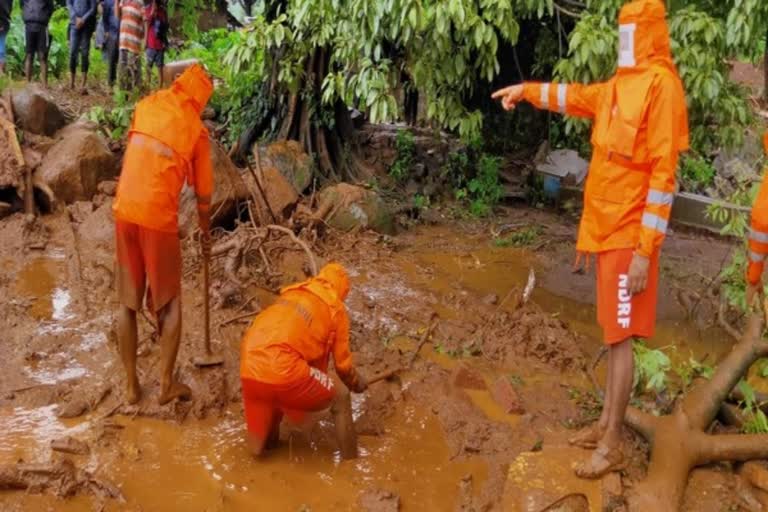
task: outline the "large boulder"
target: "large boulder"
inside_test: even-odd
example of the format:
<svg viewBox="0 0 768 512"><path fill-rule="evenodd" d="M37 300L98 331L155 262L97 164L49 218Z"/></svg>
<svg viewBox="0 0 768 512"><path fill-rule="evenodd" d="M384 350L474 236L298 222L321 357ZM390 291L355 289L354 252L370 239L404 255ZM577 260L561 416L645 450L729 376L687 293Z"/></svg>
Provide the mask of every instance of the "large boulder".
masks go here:
<svg viewBox="0 0 768 512"><path fill-rule="evenodd" d="M345 231L370 228L378 232L390 234L394 233L394 226L393 217L381 198L373 191L357 186L345 183L340 183L324 189L318 196L319 206L318 213L329 225L337 229Z"/></svg>
<svg viewBox="0 0 768 512"><path fill-rule="evenodd" d="M314 172L314 163L312 159L303 149L299 142L290 140L291 141L279 141L266 146L254 146L254 152L258 150L260 154L261 164L266 173L268 168L275 168L291 183L298 194L302 193L311 185Z"/></svg>
<svg viewBox="0 0 768 512"><path fill-rule="evenodd" d="M118 172L116 160L103 137L90 131L84 130L69 132L66 137L58 141L46 154L36 174L40 180L52 190L57 200L69 204L79 200L91 200L97 190L98 183L104 180L114 178Z"/></svg>
<svg viewBox="0 0 768 512"><path fill-rule="evenodd" d="M272 215L275 215L277 222L279 222L290 217L299 198L299 196L294 186L279 170L273 167L268 167L263 170L263 174L260 179L263 191L269 203L269 209L266 208L261 193L254 183L253 178L249 175L247 179L248 186L254 190L262 217L267 222L273 222Z"/></svg>
<svg viewBox="0 0 768 512"><path fill-rule="evenodd" d="M12 105L17 123L25 130L40 135L52 136L67 123L67 119L50 94L37 84L31 84L12 94Z"/></svg>
<svg viewBox="0 0 768 512"><path fill-rule="evenodd" d="M211 209L211 214L216 216L213 220L214 222L233 217L236 213L237 202L251 197L239 170L233 163L223 148L218 144L212 141L211 146L211 154L214 182ZM179 229L181 234L184 238L197 227L197 206L195 193L193 188L185 185L181 195L179 214Z"/></svg>

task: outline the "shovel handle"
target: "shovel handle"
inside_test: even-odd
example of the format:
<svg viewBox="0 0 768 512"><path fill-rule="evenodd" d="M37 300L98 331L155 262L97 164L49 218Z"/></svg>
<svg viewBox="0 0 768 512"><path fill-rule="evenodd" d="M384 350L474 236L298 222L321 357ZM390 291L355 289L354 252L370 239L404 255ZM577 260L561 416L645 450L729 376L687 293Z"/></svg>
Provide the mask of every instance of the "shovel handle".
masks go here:
<svg viewBox="0 0 768 512"><path fill-rule="evenodd" d="M205 326L204 335L205 351L206 355L211 355L210 336L210 320L209 297L209 265L210 263L208 253L207 255L204 250L203 259L203 270L204 292L204 320Z"/></svg>
<svg viewBox="0 0 768 512"><path fill-rule="evenodd" d="M380 374L376 375L372 377L368 380L368 385L385 380L393 376L403 370L399 367L384 372Z"/></svg>

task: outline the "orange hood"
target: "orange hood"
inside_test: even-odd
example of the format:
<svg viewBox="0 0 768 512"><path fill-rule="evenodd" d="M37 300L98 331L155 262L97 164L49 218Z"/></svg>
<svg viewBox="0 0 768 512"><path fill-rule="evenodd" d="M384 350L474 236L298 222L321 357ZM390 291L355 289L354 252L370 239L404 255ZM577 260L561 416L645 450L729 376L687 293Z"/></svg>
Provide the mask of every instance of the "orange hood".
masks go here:
<svg viewBox="0 0 768 512"><path fill-rule="evenodd" d="M318 275L303 282L288 286L281 290L281 294L289 291L300 290L309 291L324 301L331 309L334 313L338 310L344 307L343 303L347 296L350 289L350 284L348 275L345 269L339 263L329 263L321 269Z"/></svg>
<svg viewBox="0 0 768 512"><path fill-rule="evenodd" d="M619 15L619 72L640 68L646 68L653 64L660 65L674 69L671 50L669 32L666 20L666 10L664 4L659 0L635 0L623 6Z"/></svg>
<svg viewBox="0 0 768 512"><path fill-rule="evenodd" d="M171 87L176 91L188 96L193 102L198 112L201 113L204 109L213 93L213 86L212 82L203 68L199 64L195 64L186 69L174 82Z"/></svg>

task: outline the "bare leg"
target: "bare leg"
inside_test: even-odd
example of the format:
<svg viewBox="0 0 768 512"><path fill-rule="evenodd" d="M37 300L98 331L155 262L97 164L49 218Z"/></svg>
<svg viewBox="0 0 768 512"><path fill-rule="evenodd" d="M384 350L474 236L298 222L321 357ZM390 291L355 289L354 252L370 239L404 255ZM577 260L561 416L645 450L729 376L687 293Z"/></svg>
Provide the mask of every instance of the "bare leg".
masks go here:
<svg viewBox="0 0 768 512"><path fill-rule="evenodd" d="M358 455L357 436L355 431L352 413L351 398L351 394L345 385L341 383L338 379L334 379L337 385L337 392L331 407L331 412L334 419L337 441L341 453L342 459L355 459Z"/></svg>
<svg viewBox="0 0 768 512"><path fill-rule="evenodd" d="M632 342L631 338L611 346L609 352L609 361L611 376L611 381L607 391L605 408L608 412L607 427L597 447L590 460L576 469L576 474L583 478L599 478L610 472L622 468L624 459L621 449L621 436L625 413L631 396L633 379L634 365Z"/></svg>
<svg viewBox="0 0 768 512"><path fill-rule="evenodd" d="M160 66L158 67L159 75L159 87L160 89L164 88L164 66Z"/></svg>
<svg viewBox="0 0 768 512"><path fill-rule="evenodd" d="M570 444L587 449L595 449L608 427L609 420L612 403L613 385L613 377L614 371L611 363L613 352L609 350L607 354L607 373L606 378L605 393L601 415L598 421L581 430L569 440Z"/></svg>
<svg viewBox="0 0 768 512"><path fill-rule="evenodd" d="M141 391L136 370L137 348L137 329L136 312L125 305L120 305L117 321L117 333L119 350L123 365L126 372L126 399L129 404L134 404L138 402L141 396Z"/></svg>
<svg viewBox="0 0 768 512"><path fill-rule="evenodd" d="M254 457L260 457L264 451L267 440L261 438L249 432L246 432L246 442L250 452L251 452Z"/></svg>
<svg viewBox="0 0 768 512"><path fill-rule="evenodd" d="M158 320L161 342L161 394L158 402L163 405L177 398L182 399L189 399L192 395L189 387L176 381L173 374L176 359L180 343L181 329L181 301L179 295L170 301L158 314Z"/></svg>
<svg viewBox="0 0 768 512"><path fill-rule="evenodd" d="M25 77L27 82L31 82L32 78L32 73L33 59L32 55L27 55L25 61Z"/></svg>
<svg viewBox="0 0 768 512"><path fill-rule="evenodd" d="M47 60L41 60L40 66L41 72L41 80L43 84L43 87L47 89L48 87L48 64Z"/></svg>
<svg viewBox="0 0 768 512"><path fill-rule="evenodd" d="M82 90L85 91L87 90L87 85L88 73L86 72L84 72L82 78Z"/></svg>

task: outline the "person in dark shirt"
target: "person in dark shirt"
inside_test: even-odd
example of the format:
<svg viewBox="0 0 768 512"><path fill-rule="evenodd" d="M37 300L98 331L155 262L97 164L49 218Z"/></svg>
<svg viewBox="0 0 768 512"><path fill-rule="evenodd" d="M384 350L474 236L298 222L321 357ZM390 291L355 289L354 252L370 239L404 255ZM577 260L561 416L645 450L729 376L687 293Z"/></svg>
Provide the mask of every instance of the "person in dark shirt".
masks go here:
<svg viewBox="0 0 768 512"><path fill-rule="evenodd" d="M79 56L80 57L81 71L83 76L82 83L83 92L86 88L89 62L91 39L96 27L96 11L97 5L96 0L66 0L70 18L69 37L70 43L69 67L71 76L70 87L75 89L76 71Z"/></svg>
<svg viewBox="0 0 768 512"><path fill-rule="evenodd" d="M6 52L6 38L10 28L10 19L12 7L12 0L0 0L0 74L3 74L5 70Z"/></svg>
<svg viewBox="0 0 768 512"><path fill-rule="evenodd" d="M50 39L48 31L48 25L54 10L54 0L19 0L22 11L22 17L25 24L26 48L25 70L26 80L31 82L35 54L39 59L42 83L47 89L48 83L47 77L48 61L48 53L50 46Z"/></svg>
<svg viewBox="0 0 768 512"><path fill-rule="evenodd" d="M102 5L102 26L104 30L104 40L103 53L108 65L108 82L110 87L115 85L117 74L117 68L119 56L119 40L120 22L117 11L116 0L103 0Z"/></svg>

